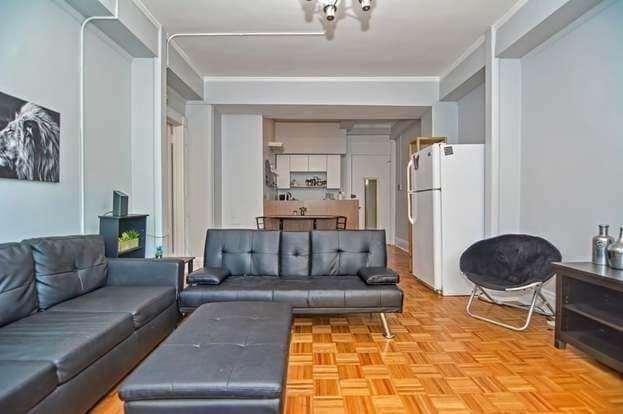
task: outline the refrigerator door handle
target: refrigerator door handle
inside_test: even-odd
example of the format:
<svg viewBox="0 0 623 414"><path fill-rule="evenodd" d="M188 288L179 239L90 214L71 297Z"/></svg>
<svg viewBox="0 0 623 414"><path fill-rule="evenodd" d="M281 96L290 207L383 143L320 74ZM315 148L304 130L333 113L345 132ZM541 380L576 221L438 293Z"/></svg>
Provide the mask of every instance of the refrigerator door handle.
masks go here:
<svg viewBox="0 0 623 414"><path fill-rule="evenodd" d="M408 213L408 217L410 224L414 224L416 218L414 213L413 215L413 202L412 197L415 192L412 183L412 179L411 172L414 171L414 158L412 157L409 161L407 168L407 189L408 207L407 205Z"/></svg>

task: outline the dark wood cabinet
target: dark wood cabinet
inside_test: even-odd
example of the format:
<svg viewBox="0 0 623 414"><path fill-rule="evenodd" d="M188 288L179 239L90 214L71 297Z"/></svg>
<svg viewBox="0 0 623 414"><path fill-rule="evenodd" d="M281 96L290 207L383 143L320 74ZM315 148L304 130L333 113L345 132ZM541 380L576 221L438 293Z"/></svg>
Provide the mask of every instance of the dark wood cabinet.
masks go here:
<svg viewBox="0 0 623 414"><path fill-rule="evenodd" d="M623 271L584 262L556 264L557 277L556 300L557 314L555 336L555 347L564 348L567 343L576 347L602 363L618 371L623 373Z"/></svg>
<svg viewBox="0 0 623 414"><path fill-rule="evenodd" d="M106 257L145 258L146 226L146 220L149 215L143 214L131 214L126 216L99 216L100 222L100 233L103 237L105 242ZM138 247L130 250L119 252L118 247L118 239L122 233L133 230L140 234Z"/></svg>

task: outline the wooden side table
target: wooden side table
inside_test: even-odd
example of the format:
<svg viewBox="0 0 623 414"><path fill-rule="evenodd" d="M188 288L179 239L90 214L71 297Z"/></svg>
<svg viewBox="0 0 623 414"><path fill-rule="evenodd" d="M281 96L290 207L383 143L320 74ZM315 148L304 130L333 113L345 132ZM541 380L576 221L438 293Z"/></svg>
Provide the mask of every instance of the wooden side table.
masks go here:
<svg viewBox="0 0 623 414"><path fill-rule="evenodd" d="M572 345L604 364L618 371L623 373L623 271L593 264L588 262L554 264L557 274L556 303L557 312L555 336L555 347L564 348L567 343Z"/></svg>
<svg viewBox="0 0 623 414"><path fill-rule="evenodd" d="M189 274L193 272L194 268L194 259L197 257L164 257L160 260L181 261L182 261L187 268L187 270Z"/></svg>

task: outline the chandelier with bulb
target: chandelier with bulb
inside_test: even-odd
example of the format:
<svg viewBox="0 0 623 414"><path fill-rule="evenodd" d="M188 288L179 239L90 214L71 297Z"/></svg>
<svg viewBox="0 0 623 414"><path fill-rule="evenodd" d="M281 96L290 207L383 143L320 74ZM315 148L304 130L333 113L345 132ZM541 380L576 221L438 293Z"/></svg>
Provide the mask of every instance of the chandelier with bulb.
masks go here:
<svg viewBox="0 0 623 414"><path fill-rule="evenodd" d="M308 2L317 1L321 4L321 9L325 16L326 20L331 22L335 20L340 0L307 0ZM372 0L350 0L354 3L357 1L360 5L362 11L366 12L370 12Z"/></svg>

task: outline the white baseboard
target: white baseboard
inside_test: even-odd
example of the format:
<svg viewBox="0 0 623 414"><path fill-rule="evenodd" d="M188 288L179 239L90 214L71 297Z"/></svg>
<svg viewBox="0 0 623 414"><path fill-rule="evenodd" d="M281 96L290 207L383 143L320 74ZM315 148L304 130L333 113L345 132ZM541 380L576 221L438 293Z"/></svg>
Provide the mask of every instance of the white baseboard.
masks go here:
<svg viewBox="0 0 623 414"><path fill-rule="evenodd" d="M394 245L400 249L408 253L408 241L397 237L394 240Z"/></svg>

